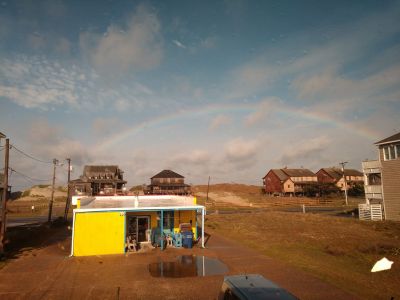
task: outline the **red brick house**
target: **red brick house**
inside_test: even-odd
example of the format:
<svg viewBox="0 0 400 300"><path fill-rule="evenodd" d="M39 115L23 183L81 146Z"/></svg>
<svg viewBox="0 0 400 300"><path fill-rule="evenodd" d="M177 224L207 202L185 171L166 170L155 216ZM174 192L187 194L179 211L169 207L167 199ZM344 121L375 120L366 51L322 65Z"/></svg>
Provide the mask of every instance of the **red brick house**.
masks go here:
<svg viewBox="0 0 400 300"><path fill-rule="evenodd" d="M304 187L308 185L314 185L318 183L317 175L308 169L300 168L302 169L292 169L285 168L281 169L272 169L264 176L263 180L263 184L265 187L265 192L268 194L290 195L301 194L304 192Z"/></svg>

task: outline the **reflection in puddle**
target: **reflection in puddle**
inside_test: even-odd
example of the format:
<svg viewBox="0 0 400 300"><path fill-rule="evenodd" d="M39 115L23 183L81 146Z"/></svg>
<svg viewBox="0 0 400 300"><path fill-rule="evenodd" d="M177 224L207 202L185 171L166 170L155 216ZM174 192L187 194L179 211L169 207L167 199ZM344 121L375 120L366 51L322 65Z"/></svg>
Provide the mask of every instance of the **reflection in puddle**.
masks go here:
<svg viewBox="0 0 400 300"><path fill-rule="evenodd" d="M205 257L206 256L184 255L182 256L178 256L176 261L170 262L161 262L149 264L149 269L151 276L156 277L168 277L179 278L186 277L205 276L225 274L228 272L227 266L217 259Z"/></svg>

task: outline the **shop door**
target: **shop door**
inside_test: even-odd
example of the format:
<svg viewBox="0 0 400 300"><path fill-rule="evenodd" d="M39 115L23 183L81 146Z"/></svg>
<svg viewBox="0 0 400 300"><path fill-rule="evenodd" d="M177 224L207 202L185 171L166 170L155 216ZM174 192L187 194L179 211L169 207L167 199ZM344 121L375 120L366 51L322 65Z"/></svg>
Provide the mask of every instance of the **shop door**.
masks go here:
<svg viewBox="0 0 400 300"><path fill-rule="evenodd" d="M128 228L127 232L132 238L138 242L143 242L148 240L146 236L146 230L149 229L150 220L150 216L129 216L128 219Z"/></svg>
<svg viewBox="0 0 400 300"><path fill-rule="evenodd" d="M139 216L137 219L137 226L138 232L137 234L138 238L138 242L148 241L147 237L146 236L146 230L149 229L149 224L150 218L147 216Z"/></svg>

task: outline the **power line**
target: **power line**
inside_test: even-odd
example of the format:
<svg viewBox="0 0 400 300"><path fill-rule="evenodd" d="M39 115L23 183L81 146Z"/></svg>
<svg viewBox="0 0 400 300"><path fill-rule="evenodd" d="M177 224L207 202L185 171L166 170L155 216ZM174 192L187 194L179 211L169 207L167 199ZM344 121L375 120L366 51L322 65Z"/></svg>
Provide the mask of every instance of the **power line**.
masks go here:
<svg viewBox="0 0 400 300"><path fill-rule="evenodd" d="M46 181L48 182L51 180L49 179L41 179L33 178L20 172L15 170L16 169L9 168L11 171L15 173L32 182L39 181L44 181L42 182Z"/></svg>
<svg viewBox="0 0 400 300"><path fill-rule="evenodd" d="M11 145L10 148L15 150L21 154L31 159L42 163L50 164L54 163L51 161L46 161L36 158L31 155L30 155L19 149L14 145Z"/></svg>

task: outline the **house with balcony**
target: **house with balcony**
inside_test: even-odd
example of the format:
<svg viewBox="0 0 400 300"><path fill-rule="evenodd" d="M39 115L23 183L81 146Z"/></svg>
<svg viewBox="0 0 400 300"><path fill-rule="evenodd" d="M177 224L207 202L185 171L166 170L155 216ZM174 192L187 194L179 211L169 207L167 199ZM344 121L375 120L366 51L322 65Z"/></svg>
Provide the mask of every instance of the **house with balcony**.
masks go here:
<svg viewBox="0 0 400 300"><path fill-rule="evenodd" d="M171 170L163 170L150 178L151 184L146 186L144 189L144 194L155 195L187 195L191 194L191 190L190 185L184 183L184 176L181 175Z"/></svg>
<svg viewBox="0 0 400 300"><path fill-rule="evenodd" d="M71 195L88 195L92 196L101 195L116 195L124 193L123 188L127 182L123 178L123 171L116 165L86 165L83 170L83 174L77 179L70 181L69 186L70 191Z"/></svg>
<svg viewBox="0 0 400 300"><path fill-rule="evenodd" d="M265 193L272 195L293 195L300 194L304 193L304 187L312 185L316 185L318 181L317 175L308 169L301 168L299 169L294 169L285 168L281 169L272 169L264 176L263 180L263 184L265 188Z"/></svg>
<svg viewBox="0 0 400 300"><path fill-rule="evenodd" d="M362 162L364 178L364 184L366 203L359 206L360 214L360 218L371 219L379 219L379 211L382 215L381 219L400 221L400 133L398 133L375 143L378 149L378 160L368 161Z"/></svg>

